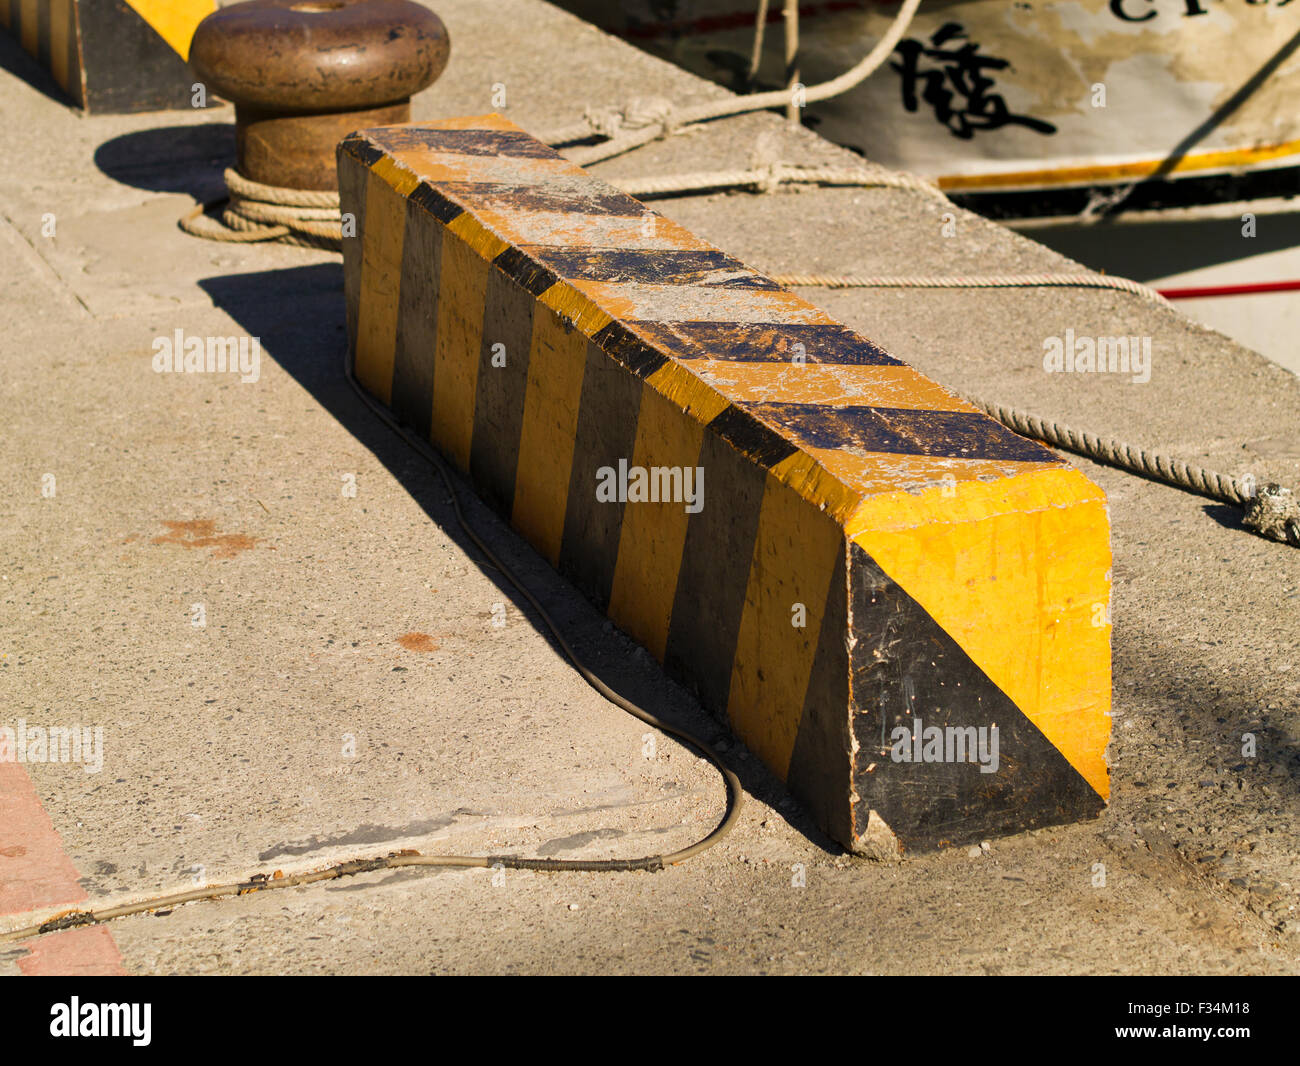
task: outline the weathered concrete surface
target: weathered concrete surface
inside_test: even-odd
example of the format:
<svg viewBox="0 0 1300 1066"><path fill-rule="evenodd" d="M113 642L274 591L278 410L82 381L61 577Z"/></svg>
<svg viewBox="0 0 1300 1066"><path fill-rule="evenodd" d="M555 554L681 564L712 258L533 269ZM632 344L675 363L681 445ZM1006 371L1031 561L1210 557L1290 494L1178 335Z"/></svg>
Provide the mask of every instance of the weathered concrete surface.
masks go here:
<svg viewBox="0 0 1300 1066"><path fill-rule="evenodd" d="M0 115L10 139L1 159L4 481L0 520L0 720L103 725L107 754L99 775L65 764L27 768L92 900L407 846L597 857L667 850L704 834L721 813L722 785L702 762L663 739L646 759L643 727L589 691L464 543L434 473L375 422L342 381L343 314L337 257L311 251L199 243L173 226L194 195L211 196L231 145L230 112L81 119L45 94L49 81L8 39L0 38ZM750 798L734 837L697 860L657 875L511 875L497 888L486 871L376 875L119 921L109 928L131 972L724 971L815 972L1294 972L1300 969L1296 835L1300 552L1241 533L1231 513L1194 497L1085 464L1110 495L1116 560L1113 806L1097 823L999 841L979 859L958 851L881 866L849 859L818 835L741 749L730 751ZM1171 313L1117 294L1055 291L817 293L829 311L941 382L1226 469L1300 483L1300 394L1294 376ZM901 191L824 190L758 199L740 195L676 200L659 208L705 238L763 269L888 273L1040 271L1067 264L1027 240L958 212L957 237L942 238L937 205ZM540 129L568 123L582 108L656 91L687 99L721 92L610 40L535 0L438 0L454 44L446 75L413 103L416 118L484 112L501 82L512 120ZM700 731L712 724L479 505L469 514L526 574L601 674L619 689ZM759 115L674 138L598 168L606 176L744 165L764 132L769 152L799 161L842 158L832 146ZM1042 340L1072 327L1078 335L1151 335L1155 362L1148 385L1042 372ZM179 327L194 336L255 334L265 347L258 384L152 372L151 344ZM4 948L0 973L18 972L26 948ZM191 604L206 604L207 627L191 626ZM1258 756L1242 758L1242 733L1257 736ZM42 474L56 474L57 495L41 498ZM357 497L342 496L343 474L356 474Z"/></svg>

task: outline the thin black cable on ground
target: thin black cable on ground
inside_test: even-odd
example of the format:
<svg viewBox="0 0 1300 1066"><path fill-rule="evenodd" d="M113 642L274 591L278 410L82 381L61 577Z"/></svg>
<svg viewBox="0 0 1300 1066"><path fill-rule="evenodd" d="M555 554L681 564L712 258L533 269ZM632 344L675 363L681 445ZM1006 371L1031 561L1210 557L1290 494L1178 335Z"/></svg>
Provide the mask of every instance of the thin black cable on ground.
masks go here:
<svg viewBox="0 0 1300 1066"><path fill-rule="evenodd" d="M259 872L244 879L170 894L151 896L98 910L72 910L42 923L0 934L0 943L19 941L46 934L195 902L305 885L379 870L418 867L496 868L548 872L611 872L656 871L688 860L718 843L733 829L743 801L740 780L708 743L686 731L670 724L610 688L585 666L544 606L515 573L476 533L463 514L460 498L444 461L430 445L414 436L360 386L353 373L350 356L345 356L344 367L346 379L369 409L409 445L431 460L449 494L458 524L484 557L499 570L531 605L582 678L604 698L646 724L700 751L722 775L726 790L727 811L717 826L700 841L671 853L628 859L586 860L534 858L511 855L466 856L460 855L428 855L409 850L339 862L319 870L279 876Z"/></svg>

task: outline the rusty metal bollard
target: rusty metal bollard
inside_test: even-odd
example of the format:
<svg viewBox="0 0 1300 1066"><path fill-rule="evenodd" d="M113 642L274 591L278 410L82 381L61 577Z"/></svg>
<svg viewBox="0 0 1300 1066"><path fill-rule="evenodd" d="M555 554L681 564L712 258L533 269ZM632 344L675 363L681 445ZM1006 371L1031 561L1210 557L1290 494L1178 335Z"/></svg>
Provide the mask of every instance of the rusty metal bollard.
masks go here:
<svg viewBox="0 0 1300 1066"><path fill-rule="evenodd" d="M434 82L446 66L451 43L444 25L433 12L409 0L252 0L216 11L198 24L188 58L197 77L213 92L236 104L237 168L244 177L267 185L310 190L336 188L335 146L344 136L357 129L410 121L410 96Z"/></svg>

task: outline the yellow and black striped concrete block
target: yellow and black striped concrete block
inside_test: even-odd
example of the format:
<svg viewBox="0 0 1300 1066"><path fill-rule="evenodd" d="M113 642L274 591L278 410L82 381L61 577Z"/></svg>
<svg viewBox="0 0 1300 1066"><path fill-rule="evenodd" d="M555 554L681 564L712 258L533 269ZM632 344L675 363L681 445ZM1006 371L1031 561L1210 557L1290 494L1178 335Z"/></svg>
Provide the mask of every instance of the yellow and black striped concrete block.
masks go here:
<svg viewBox="0 0 1300 1066"><path fill-rule="evenodd" d="M1096 815L1107 801L1110 684L1108 516L1103 492L1048 450L1014 434L795 295L565 160L498 115L357 132L339 145L341 206L356 219L356 236L344 240L346 295L355 372L362 385L472 477L479 491L546 557L716 712L812 811L830 836L857 851L943 845ZM687 483L660 479L659 503L637 498L635 470L702 472L702 506L691 506ZM612 502L597 488L626 469L628 491Z"/></svg>
<svg viewBox="0 0 1300 1066"><path fill-rule="evenodd" d="M215 0L0 0L0 19L26 50L48 69L55 80L79 106L91 113L118 113L191 107L193 77L186 65L190 41L199 22L216 8Z"/></svg>

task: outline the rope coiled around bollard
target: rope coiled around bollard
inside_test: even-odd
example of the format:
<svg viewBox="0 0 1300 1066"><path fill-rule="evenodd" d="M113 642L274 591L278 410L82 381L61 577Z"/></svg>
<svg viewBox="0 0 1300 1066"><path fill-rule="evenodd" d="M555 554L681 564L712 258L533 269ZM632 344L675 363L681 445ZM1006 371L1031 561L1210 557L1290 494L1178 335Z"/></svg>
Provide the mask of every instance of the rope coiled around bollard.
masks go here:
<svg viewBox="0 0 1300 1066"><path fill-rule="evenodd" d="M228 197L199 205L180 220L180 228L191 235L211 240L235 243L274 241L299 246L338 251L341 247L340 199L337 191L304 190L265 185L246 178L231 167L223 171ZM224 205L219 220L205 212Z"/></svg>

